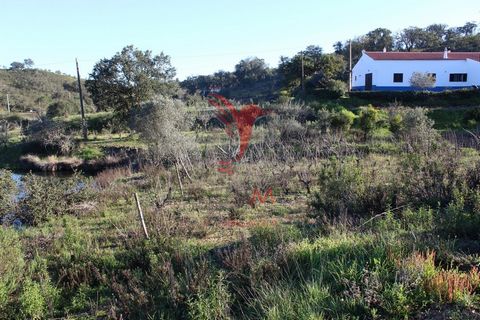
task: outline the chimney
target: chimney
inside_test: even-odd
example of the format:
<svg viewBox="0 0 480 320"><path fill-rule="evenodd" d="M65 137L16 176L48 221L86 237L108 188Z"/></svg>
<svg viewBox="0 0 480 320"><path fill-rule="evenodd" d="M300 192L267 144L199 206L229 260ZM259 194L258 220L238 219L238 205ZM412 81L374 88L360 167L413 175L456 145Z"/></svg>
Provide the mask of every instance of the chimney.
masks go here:
<svg viewBox="0 0 480 320"><path fill-rule="evenodd" d="M387 50L385 46L383 49L384 54L386 51L387 53Z"/></svg>
<svg viewBox="0 0 480 320"><path fill-rule="evenodd" d="M448 59L448 51L447 47L445 47L443 55L443 59Z"/></svg>

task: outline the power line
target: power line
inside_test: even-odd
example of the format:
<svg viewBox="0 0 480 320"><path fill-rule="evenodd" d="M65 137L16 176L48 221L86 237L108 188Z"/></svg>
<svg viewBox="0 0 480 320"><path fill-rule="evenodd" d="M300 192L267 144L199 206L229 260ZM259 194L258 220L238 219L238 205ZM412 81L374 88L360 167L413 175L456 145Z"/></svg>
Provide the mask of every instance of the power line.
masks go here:
<svg viewBox="0 0 480 320"><path fill-rule="evenodd" d="M236 55L253 56L258 55L264 53L269 53L280 52L290 50L297 50L298 48L289 47L291 48L281 48L268 50L236 52L211 53L204 53L193 55L168 55L173 59L196 58L216 57L225 56L238 56ZM65 64L66 65L71 63L71 61L59 61L57 62L49 62L45 63L35 64L35 67L43 67L48 66ZM101 60L102 58L96 59L78 59L79 62L93 62Z"/></svg>
<svg viewBox="0 0 480 320"><path fill-rule="evenodd" d="M252 52L253 51L247 52L236 52L214 53L210 53L194 55L190 55L170 56L175 59L178 58L192 58L211 57L226 56L247 55L255 55L263 53L267 53L278 52L289 50L298 50L298 48L292 48L283 48L268 50L264 50Z"/></svg>

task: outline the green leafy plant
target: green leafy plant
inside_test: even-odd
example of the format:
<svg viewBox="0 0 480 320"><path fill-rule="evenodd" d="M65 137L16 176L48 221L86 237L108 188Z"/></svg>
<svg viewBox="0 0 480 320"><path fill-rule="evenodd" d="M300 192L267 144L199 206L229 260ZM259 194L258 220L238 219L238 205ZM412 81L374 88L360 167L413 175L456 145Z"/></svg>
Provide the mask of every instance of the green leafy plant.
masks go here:
<svg viewBox="0 0 480 320"><path fill-rule="evenodd" d="M342 109L338 111L331 114L331 124L334 129L340 129L344 131L348 131L354 122L354 121L356 117L354 113L346 109L342 108Z"/></svg>
<svg viewBox="0 0 480 320"><path fill-rule="evenodd" d="M384 118L384 113L370 105L364 107L360 107L360 111L357 120L358 120L358 124L364 135L365 141L369 137L374 130L379 127L380 123Z"/></svg>
<svg viewBox="0 0 480 320"><path fill-rule="evenodd" d="M21 276L23 275L23 269L25 265L24 256L18 233L11 229L5 228L0 226L0 261L3 261L0 264L0 314L7 314L7 306L12 303L12 293L17 290L21 280Z"/></svg>
<svg viewBox="0 0 480 320"><path fill-rule="evenodd" d="M18 192L16 183L13 179L11 171L6 170L0 170L0 218L8 213L12 210L15 205L14 198Z"/></svg>
<svg viewBox="0 0 480 320"><path fill-rule="evenodd" d="M76 173L71 177L59 179L52 177L45 177L29 174L24 177L25 196L20 203L21 208L20 217L29 224L34 225L47 221L51 217L75 213L75 205L90 199L92 195L90 187L90 180Z"/></svg>
<svg viewBox="0 0 480 320"><path fill-rule="evenodd" d="M189 301L189 315L194 319L208 320L209 319L230 319L230 312L231 296L225 282L225 276L221 273L215 278L210 279L207 286L203 288L201 288L194 298Z"/></svg>

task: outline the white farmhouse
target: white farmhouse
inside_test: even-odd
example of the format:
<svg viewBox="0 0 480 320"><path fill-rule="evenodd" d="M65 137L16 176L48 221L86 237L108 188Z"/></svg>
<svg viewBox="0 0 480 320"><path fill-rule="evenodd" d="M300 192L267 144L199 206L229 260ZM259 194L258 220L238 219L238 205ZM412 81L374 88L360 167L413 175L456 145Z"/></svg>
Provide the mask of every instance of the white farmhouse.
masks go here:
<svg viewBox="0 0 480 320"><path fill-rule="evenodd" d="M361 57L352 70L352 90L357 91L398 91L419 90L420 88L410 86L410 80L413 73L427 74L435 80L434 86L427 89L433 91L438 91L476 87L480 87L480 52L451 52L446 50L442 52L371 52L363 51Z"/></svg>

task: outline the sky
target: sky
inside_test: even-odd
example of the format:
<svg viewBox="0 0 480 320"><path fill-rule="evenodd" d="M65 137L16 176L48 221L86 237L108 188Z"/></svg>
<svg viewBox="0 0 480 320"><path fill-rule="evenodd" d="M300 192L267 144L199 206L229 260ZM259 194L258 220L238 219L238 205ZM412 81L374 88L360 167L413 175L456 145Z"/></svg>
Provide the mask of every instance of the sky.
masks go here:
<svg viewBox="0 0 480 320"><path fill-rule="evenodd" d="M439 0L413 0L391 1L386 0L338 1L304 0L287 1L279 0L245 0L239 1L221 0L186 1L152 0L0 0L0 66L9 66L11 62L31 58L37 68L53 70L75 75L75 57L79 60L81 76L86 78L96 62L103 58L110 58L125 46L131 44L142 50L150 50L155 54L162 52L169 55L180 80L193 75L210 74L219 70L231 71L242 58L257 56L264 59L272 67L277 66L280 56L292 56L309 45L319 45L327 52L332 52L334 43L362 35L378 27L385 27L395 32L409 26L424 27L433 23L442 23L452 26L460 26L469 21L480 22L480 0L466 0L447 1Z"/></svg>

